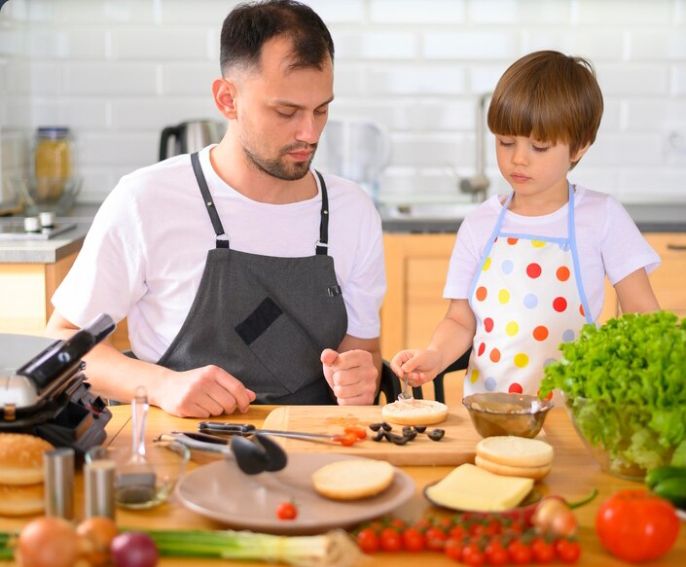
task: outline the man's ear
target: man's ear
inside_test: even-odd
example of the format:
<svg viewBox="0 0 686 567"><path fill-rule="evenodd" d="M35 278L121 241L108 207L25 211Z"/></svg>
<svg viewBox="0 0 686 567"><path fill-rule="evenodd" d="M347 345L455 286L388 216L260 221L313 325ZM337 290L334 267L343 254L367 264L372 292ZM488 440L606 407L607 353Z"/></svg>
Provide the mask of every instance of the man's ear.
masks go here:
<svg viewBox="0 0 686 567"><path fill-rule="evenodd" d="M235 119L237 115L237 109L236 100L237 88L235 82L222 78L218 78L212 84L212 88L213 98L216 106L222 115L228 119Z"/></svg>

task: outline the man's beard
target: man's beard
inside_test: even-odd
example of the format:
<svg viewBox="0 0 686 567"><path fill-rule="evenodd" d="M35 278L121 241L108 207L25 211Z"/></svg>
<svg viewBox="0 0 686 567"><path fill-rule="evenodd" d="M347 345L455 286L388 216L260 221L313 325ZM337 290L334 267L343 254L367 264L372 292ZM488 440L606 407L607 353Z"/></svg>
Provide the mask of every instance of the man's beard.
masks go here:
<svg viewBox="0 0 686 567"><path fill-rule="evenodd" d="M308 172L316 151L317 144L308 145L296 144L285 148L281 151L279 157L272 159L265 159L253 153L246 147L243 148L246 156L251 163L259 170L271 176L281 180L291 181L298 180L304 177ZM296 162L290 165L286 164L283 159L288 153L296 150L307 149L313 148L312 156L306 161L300 162Z"/></svg>

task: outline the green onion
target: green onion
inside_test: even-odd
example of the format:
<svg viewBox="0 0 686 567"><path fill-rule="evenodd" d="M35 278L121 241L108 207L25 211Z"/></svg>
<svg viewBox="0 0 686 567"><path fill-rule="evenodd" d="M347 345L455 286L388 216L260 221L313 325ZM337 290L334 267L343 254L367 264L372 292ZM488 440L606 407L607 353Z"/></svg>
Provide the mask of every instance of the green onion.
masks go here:
<svg viewBox="0 0 686 567"><path fill-rule="evenodd" d="M0 532L0 561L9 560L13 558L13 549L11 546L12 541L16 534L4 532Z"/></svg>
<svg viewBox="0 0 686 567"><path fill-rule="evenodd" d="M326 565L333 567L344 567L356 564L360 557L359 549L344 530L335 530L322 535L308 536L281 536L243 531L167 530L144 530L130 529L130 531L142 531L152 537L161 556L207 557L272 562L282 562L301 567Z"/></svg>

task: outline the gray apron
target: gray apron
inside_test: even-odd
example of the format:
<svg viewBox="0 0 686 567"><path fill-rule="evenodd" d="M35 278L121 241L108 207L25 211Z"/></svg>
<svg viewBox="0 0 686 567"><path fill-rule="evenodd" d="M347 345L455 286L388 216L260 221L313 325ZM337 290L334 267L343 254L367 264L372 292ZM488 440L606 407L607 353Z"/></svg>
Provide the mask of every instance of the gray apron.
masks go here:
<svg viewBox="0 0 686 567"><path fill-rule="evenodd" d="M314 243L316 255L299 258L284 258L258 255L232 250L209 191L197 154L191 154L192 166L216 236L216 247L209 250L200 285L189 312L179 332L158 363L178 372L213 364L225 369L258 395L255 403L274 404L332 404L335 399L323 375L320 354L325 347L337 349L347 331L347 315L341 291L335 275L333 258L328 255L328 198L324 178L318 173L322 198L319 242Z"/></svg>

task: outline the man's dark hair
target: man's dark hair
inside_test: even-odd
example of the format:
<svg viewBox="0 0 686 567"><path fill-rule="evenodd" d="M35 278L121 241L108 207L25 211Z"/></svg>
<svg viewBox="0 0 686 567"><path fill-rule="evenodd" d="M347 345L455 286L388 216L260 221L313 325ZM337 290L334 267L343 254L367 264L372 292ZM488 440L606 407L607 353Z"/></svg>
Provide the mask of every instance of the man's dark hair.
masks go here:
<svg viewBox="0 0 686 567"><path fill-rule="evenodd" d="M333 40L326 26L319 16L308 6L293 0L269 0L239 4L233 9L225 19L222 27L220 45L220 65L223 74L230 67L237 64L252 66L259 66L262 46L269 40L277 36L286 36L292 41L293 49L292 53L293 61L291 69L313 67L321 69L327 55L333 60L334 54Z"/></svg>

